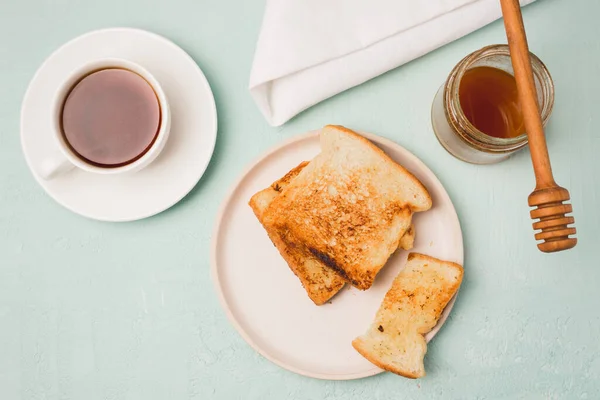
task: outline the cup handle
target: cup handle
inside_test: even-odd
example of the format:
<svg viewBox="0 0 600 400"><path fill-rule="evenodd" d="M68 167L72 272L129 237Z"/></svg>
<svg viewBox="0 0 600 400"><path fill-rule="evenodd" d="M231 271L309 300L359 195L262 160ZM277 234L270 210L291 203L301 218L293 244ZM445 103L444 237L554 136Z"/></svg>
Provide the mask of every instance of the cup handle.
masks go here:
<svg viewBox="0 0 600 400"><path fill-rule="evenodd" d="M43 160L38 171L41 177L45 180L50 180L73 169L75 166L61 154L57 151L55 155L50 156Z"/></svg>

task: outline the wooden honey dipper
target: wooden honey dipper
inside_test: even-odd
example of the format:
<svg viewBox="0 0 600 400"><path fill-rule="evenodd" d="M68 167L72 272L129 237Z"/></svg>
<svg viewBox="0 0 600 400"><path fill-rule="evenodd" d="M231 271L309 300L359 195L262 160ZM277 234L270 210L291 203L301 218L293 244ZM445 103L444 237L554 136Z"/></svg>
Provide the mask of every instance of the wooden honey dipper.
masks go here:
<svg viewBox="0 0 600 400"><path fill-rule="evenodd" d="M553 177L551 166L538 105L527 40L522 18L519 0L500 0L513 68L530 149L536 181L536 188L528 197L529 207L537 207L530 212L531 218L538 221L533 223L534 230L542 230L534 235L536 240L543 240L537 247L544 252L555 252L573 248L577 243L577 239L568 236L576 234L576 228L567 226L574 223L574 217L565 215L572 212L572 205L563 203L571 198L568 190L557 185Z"/></svg>

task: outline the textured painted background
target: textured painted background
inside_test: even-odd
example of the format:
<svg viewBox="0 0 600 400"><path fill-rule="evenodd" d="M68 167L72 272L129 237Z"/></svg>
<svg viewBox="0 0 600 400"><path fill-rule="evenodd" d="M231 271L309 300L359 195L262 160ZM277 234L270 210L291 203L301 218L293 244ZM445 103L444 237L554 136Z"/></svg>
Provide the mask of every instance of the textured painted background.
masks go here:
<svg viewBox="0 0 600 400"><path fill-rule="evenodd" d="M505 42L503 26L498 22L416 61L314 107L281 128L268 127L247 93L247 82L264 3L260 1L212 1L190 0L154 1L0 0L0 399L345 399L523 398L530 399L600 399L600 264L598 260L600 188L600 120L598 116L600 85L600 2L593 0L541 0L524 10L532 50L547 64L556 82L556 108L547 132L557 180L571 190L580 242L576 250L545 256L534 247L526 199L534 184L527 150L504 163L486 167L467 165L452 158L439 146L430 127L429 112L434 93L458 59L487 44ZM464 232L466 256L466 279L451 318L430 346L426 361L428 377L413 382L390 374L350 382L325 382L297 376L274 366L253 352L230 326L219 305L210 280L208 255L211 232L219 202L244 166L270 146L293 135L329 123L339 123L392 138L422 158L446 186L458 210ZM206 73L216 96L220 128L216 152L209 169L195 190L175 208L144 221L120 224L102 223L81 218L55 204L34 181L22 157L19 139L19 108L26 86L39 64L62 43L86 31L107 26L132 26L152 30L171 39L188 51Z"/></svg>

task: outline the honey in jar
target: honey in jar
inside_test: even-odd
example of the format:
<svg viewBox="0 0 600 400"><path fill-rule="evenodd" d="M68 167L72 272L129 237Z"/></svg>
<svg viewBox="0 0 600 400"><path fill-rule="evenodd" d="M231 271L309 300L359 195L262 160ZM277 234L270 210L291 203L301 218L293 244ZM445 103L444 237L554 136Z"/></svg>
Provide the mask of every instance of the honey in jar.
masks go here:
<svg viewBox="0 0 600 400"><path fill-rule="evenodd" d="M518 94L515 78L508 73L500 69L487 66L479 66L466 70L460 83L459 91L460 105L465 116L478 130L487 135L499 138L514 138L524 133L524 123L519 103Z"/></svg>
<svg viewBox="0 0 600 400"><path fill-rule="evenodd" d="M452 70L434 97L431 113L433 130L441 145L451 154L461 160L477 164L489 164L506 160L515 152L527 146L528 141L519 104L516 82L512 74L512 63L508 46L503 44L487 46L464 57ZM550 74L539 58L530 53L533 74L537 92L537 98L543 125L547 122L552 111L554 100L554 86Z"/></svg>

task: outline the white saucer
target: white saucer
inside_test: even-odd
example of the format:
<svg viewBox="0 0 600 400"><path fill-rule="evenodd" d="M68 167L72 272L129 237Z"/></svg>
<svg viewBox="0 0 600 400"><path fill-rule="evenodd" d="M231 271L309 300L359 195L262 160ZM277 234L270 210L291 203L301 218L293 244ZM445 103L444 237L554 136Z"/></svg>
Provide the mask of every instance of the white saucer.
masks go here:
<svg viewBox="0 0 600 400"><path fill-rule="evenodd" d="M408 252L400 250L390 259L369 290L362 292L347 286L331 300L330 304L315 306L269 239L248 205L248 201L253 194L268 186L302 161L311 159L321 151L317 132L311 132L291 139L271 150L250 166L233 188L218 215L211 248L211 265L214 283L222 304L231 322L249 344L267 359L288 370L311 377L336 380L361 378L383 372L356 352L350 344L353 339L366 331L393 279L404 265ZM377 136L363 134L411 172L428 188L433 200L432 210L414 215L416 239L414 251L463 264L463 241L459 222L453 205L446 191L434 174L416 157L394 142ZM433 338L445 321L454 303L454 298L447 306L435 328L425 336L427 340Z"/></svg>
<svg viewBox="0 0 600 400"><path fill-rule="evenodd" d="M207 80L197 65L189 55L176 45L163 37L141 30L125 28L115 28L90 32L67 43L53 53L39 68L31 82L23 100L21 115L21 141L26 160L37 181L53 199L70 210L86 217L107 221L130 221L152 216L172 206L184 197L196 184L208 166L216 142L217 122L215 102ZM43 180L38 173L40 162L50 155L58 151L51 136L51 101L56 89L73 69L92 60L105 57L123 58L140 64L150 71L161 84L169 101L172 117L171 133L165 148L153 163L139 172L121 175L100 175L74 169L52 180Z"/></svg>

